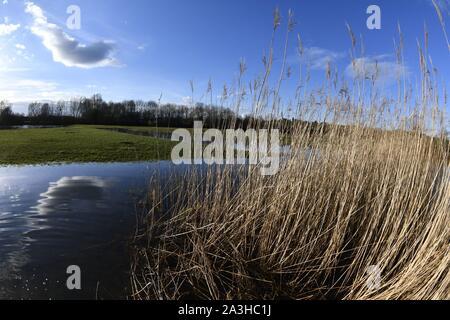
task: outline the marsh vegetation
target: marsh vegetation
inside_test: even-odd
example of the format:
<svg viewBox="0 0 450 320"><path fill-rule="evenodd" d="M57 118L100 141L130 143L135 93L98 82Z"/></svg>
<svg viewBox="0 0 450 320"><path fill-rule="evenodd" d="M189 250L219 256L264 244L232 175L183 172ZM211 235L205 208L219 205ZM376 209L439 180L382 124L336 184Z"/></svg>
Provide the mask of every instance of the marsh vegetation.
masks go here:
<svg viewBox="0 0 450 320"><path fill-rule="evenodd" d="M274 42L281 25L280 13L275 12L272 41L267 56L263 56L264 68L259 77L248 85L245 81L245 64L241 62L239 78L231 91L238 93L227 101L237 112L248 96L255 115L273 119L279 118L282 111L291 108L294 117L305 121L290 128L291 152L276 175L268 177L260 176L258 166L243 165L236 167L210 167L206 173L194 170L184 176L162 181L157 178L148 193L147 209L141 220L135 239L131 281L134 299L281 299L450 299L450 173L448 168L449 150L444 112L446 101L438 96L441 89L436 78L436 69L428 58L426 34L423 47L419 41L419 65L422 72L419 90L411 91L405 78L398 78L398 92L383 91L377 84L378 72L368 73L348 85L330 64L325 70L323 85L315 90L309 86L308 68L300 71L300 79L290 80L286 57L289 35L295 28L291 12L285 26L287 36L277 74L274 70ZM294 96L281 98L281 87L289 80L299 83ZM351 59L355 64L360 53L355 35L348 25L351 44ZM403 35L400 29L395 50L398 65L402 65ZM368 285L373 265L380 270L380 283L376 286ZM297 45L299 58L304 54L300 35ZM262 124L255 120L253 127L271 128L270 122ZM312 126L317 119L324 125ZM310 151L308 157L303 156L306 149Z"/></svg>

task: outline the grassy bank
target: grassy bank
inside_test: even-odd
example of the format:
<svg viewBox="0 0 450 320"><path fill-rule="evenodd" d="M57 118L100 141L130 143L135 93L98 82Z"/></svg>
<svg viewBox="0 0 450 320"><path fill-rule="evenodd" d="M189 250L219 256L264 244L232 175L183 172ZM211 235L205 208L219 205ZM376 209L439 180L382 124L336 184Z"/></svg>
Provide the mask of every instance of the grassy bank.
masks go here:
<svg viewBox="0 0 450 320"><path fill-rule="evenodd" d="M103 129L112 127L78 125L61 128L12 130L0 130L0 165L46 164L50 163L77 162L121 162L169 159L172 146L174 145L171 141L116 132ZM133 128L133 130L157 130L154 128ZM168 131L172 129L157 129Z"/></svg>

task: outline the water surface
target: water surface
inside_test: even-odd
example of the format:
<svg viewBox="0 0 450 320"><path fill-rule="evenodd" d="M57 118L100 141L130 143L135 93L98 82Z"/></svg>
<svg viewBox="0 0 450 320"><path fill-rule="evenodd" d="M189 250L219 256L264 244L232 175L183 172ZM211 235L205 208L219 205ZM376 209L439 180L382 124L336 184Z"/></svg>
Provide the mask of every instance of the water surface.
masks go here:
<svg viewBox="0 0 450 320"><path fill-rule="evenodd" d="M126 246L135 227L136 217L142 209L137 205L147 187L148 179L156 172L168 172L172 166L170 162L111 164L81 164L52 166L0 167L0 299L123 299L129 293L128 288L129 254ZM78 265L82 270L82 291L69 291L66 286L66 268L71 265Z"/></svg>
<svg viewBox="0 0 450 320"><path fill-rule="evenodd" d="M41 129L56 128L60 128L64 126L56 125L20 125L6 126L0 125L0 130L9 130L13 129L17 130L32 129Z"/></svg>

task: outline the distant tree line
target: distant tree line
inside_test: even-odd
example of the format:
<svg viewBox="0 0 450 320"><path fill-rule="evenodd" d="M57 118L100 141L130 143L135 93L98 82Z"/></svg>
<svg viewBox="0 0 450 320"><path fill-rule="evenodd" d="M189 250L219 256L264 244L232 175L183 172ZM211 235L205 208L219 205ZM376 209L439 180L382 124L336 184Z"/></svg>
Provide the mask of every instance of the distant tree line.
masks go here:
<svg viewBox="0 0 450 320"><path fill-rule="evenodd" d="M192 127L193 121L200 120L204 122L205 127L215 127L222 123L236 118L235 114L231 109L198 103L194 106L177 105L172 103L160 104L153 101L129 100L118 102L105 102L100 94L96 94L89 98L78 98L68 101L46 102L33 102L28 105L28 115L13 114L10 103L0 102L0 125L6 126L11 125L59 125L82 124L148 126Z"/></svg>
<svg viewBox="0 0 450 320"><path fill-rule="evenodd" d="M21 115L14 114L12 109L12 105L6 101L0 101L0 125L19 125L23 123L24 117Z"/></svg>
<svg viewBox="0 0 450 320"><path fill-rule="evenodd" d="M284 132L289 132L293 124L299 122L307 124L299 120L291 119L282 119L272 120L247 116L240 116L228 108L198 103L193 106L180 105L171 103L161 104L153 101L127 100L120 102L105 102L100 94L96 94L91 97L74 98L68 101L46 102L31 102L28 107L28 115L14 114L11 105L4 101L0 103L0 126L31 125L67 125L80 124L103 125L152 126L166 127L193 128L193 121L202 121L205 128L229 128L233 127L246 129L256 123L261 127L265 127L269 125L280 129ZM309 124L311 130L316 131L320 124L316 122Z"/></svg>

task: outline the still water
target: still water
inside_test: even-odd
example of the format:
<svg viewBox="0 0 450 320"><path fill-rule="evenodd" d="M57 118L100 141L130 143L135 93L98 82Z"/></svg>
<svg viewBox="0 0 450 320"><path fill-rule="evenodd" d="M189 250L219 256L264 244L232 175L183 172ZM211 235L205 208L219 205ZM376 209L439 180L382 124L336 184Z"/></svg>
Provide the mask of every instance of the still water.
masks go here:
<svg viewBox="0 0 450 320"><path fill-rule="evenodd" d="M127 244L133 234L136 221L136 215L141 213L137 204L143 197L150 177L156 172L170 172L173 168L172 163L163 161L152 163L109 164L86 164L55 166L0 167L0 299L122 299L127 297L129 280L128 273L130 266ZM82 290L69 291L65 283L69 275L65 272L70 265L76 265L81 268Z"/></svg>

